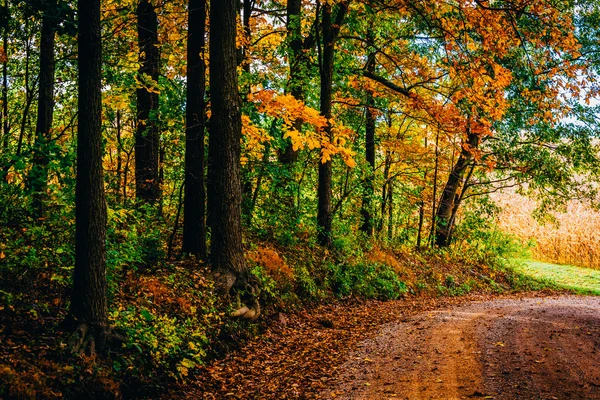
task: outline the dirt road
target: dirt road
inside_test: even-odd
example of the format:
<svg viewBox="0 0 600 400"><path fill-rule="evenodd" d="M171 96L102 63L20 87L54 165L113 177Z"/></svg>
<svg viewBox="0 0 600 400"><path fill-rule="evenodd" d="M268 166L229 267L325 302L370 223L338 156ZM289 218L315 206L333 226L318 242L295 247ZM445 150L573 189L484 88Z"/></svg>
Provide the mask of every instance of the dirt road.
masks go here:
<svg viewBox="0 0 600 400"><path fill-rule="evenodd" d="M330 383L330 388L322 393L322 398L363 399L462 399L477 398L500 399L600 399L600 298L588 297L561 296L553 298L509 299L470 304L450 309L421 314L383 326L377 336L360 344Z"/></svg>

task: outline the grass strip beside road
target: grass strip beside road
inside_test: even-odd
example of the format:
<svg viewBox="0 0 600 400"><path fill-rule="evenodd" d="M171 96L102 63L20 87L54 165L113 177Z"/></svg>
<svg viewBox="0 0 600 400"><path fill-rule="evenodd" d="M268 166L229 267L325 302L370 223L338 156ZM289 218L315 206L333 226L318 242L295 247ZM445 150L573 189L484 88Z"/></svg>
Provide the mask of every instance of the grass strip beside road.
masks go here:
<svg viewBox="0 0 600 400"><path fill-rule="evenodd" d="M569 289L581 294L585 294L600 295L600 271L592 269L567 265L560 265L529 260L522 260L517 263L516 269L520 272L533 278L553 283L562 288Z"/></svg>

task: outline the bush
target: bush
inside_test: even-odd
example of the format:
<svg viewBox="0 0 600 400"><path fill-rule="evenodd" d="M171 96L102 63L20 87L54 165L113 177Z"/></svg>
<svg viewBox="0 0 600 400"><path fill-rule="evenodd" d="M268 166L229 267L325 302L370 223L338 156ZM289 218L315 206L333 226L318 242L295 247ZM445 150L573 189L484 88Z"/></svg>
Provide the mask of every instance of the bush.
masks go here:
<svg viewBox="0 0 600 400"><path fill-rule="evenodd" d="M158 378L182 380L203 363L207 354L211 336L217 334L222 315L218 311L217 299L213 294L213 283L207 278L209 270L199 270L196 265L180 265L158 270L151 275L141 276L139 272L128 274L121 287L120 296L116 302L116 307L111 313L112 324L126 335L127 340L124 346L127 351L114 361L113 368L118 371L132 370L136 375L140 375L152 383Z"/></svg>
<svg viewBox="0 0 600 400"><path fill-rule="evenodd" d="M358 296L373 299L387 300L396 299L407 291L406 286L398 277L394 270L384 264L362 262L355 264L346 264L340 265L332 264L328 264L328 269L329 273L327 279L328 285L338 297Z"/></svg>

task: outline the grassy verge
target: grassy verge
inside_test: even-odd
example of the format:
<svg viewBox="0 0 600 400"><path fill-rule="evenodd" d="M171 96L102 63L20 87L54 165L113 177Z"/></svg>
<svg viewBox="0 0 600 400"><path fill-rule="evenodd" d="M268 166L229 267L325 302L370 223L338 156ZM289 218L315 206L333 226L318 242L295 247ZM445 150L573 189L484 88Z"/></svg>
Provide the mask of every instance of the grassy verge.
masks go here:
<svg viewBox="0 0 600 400"><path fill-rule="evenodd" d="M561 288L568 289L580 294L585 294L600 295L600 271L592 269L567 265L560 265L541 262L528 260L523 260L516 264L515 269L519 272L539 280L552 282Z"/></svg>

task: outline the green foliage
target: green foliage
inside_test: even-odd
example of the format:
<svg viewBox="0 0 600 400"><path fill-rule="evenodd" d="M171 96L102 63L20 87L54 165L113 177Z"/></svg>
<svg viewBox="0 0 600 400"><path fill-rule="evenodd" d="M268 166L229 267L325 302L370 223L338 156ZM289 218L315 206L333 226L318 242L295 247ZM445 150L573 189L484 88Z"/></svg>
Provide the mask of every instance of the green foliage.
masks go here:
<svg viewBox="0 0 600 400"><path fill-rule="evenodd" d="M217 310L217 300L213 293L213 284L206 276L207 270L193 272L194 267L190 265L182 267L172 267L162 270L153 276L142 276L141 281L132 281L140 278L131 274L122 282L122 286L131 291L135 297L117 299L118 307L111 312L111 319L114 326L123 333L127 339L124 347L129 350L114 361L113 368L119 372L134 369L136 374L144 375L148 379L158 376L164 379L184 379L195 369L204 363L210 342L209 337L218 332L217 325L221 323L221 315Z"/></svg>
<svg viewBox="0 0 600 400"><path fill-rule="evenodd" d="M327 277L327 282L336 295L341 297L356 296L373 299L389 300L399 298L402 294L406 293L406 285L400 280L395 272L388 266L384 264L361 262L363 263L341 265L329 264L327 269L329 273Z"/></svg>
<svg viewBox="0 0 600 400"><path fill-rule="evenodd" d="M315 280L308 267L304 265L299 265L294 268L297 286L297 291L300 298L308 300L317 300L324 297L324 293L322 289L320 289Z"/></svg>
<svg viewBox="0 0 600 400"><path fill-rule="evenodd" d="M445 285L438 285L438 290L442 295L451 296L461 296L467 294L471 292L476 283L473 279L470 279L465 282L459 284L454 276L448 275L445 280Z"/></svg>
<svg viewBox="0 0 600 400"><path fill-rule="evenodd" d="M268 275L264 268L258 265L250 268L250 273L255 276L258 280L261 291L261 297L266 301L275 302L280 296L280 291L278 287L278 283L272 277Z"/></svg>
<svg viewBox="0 0 600 400"><path fill-rule="evenodd" d="M7 270L20 274L35 274L42 271L49 272L53 280L64 286L68 284L72 268L74 264L74 228L73 224L74 210L73 205L63 204L55 204L47 213L47 217L42 220L35 220L31 217L27 202L18 191L5 191L0 194L0 201L12 208L0 211L0 217L8 223L0 225L0 270Z"/></svg>
<svg viewBox="0 0 600 400"><path fill-rule="evenodd" d="M115 370L119 372L138 362L137 357L148 360L152 370L157 369L165 371L168 377L180 379L188 375L188 371L203 364L208 342L206 334L206 327L195 318L191 317L182 320L165 314L156 316L144 308L139 309L131 307L126 310L115 312L111 315L115 322L115 326L125 332L128 339L126 346L139 352L138 356L115 361L113 365Z"/></svg>
<svg viewBox="0 0 600 400"><path fill-rule="evenodd" d="M454 242L452 247L454 251L464 251L465 247L469 249L467 253L483 261L491 262L498 257L512 257L523 254L526 250L518 240L513 236L500 231L493 222L498 216L500 208L493 203L488 197L482 196L474 199L471 203L466 206L459 223L456 227L454 233Z"/></svg>

